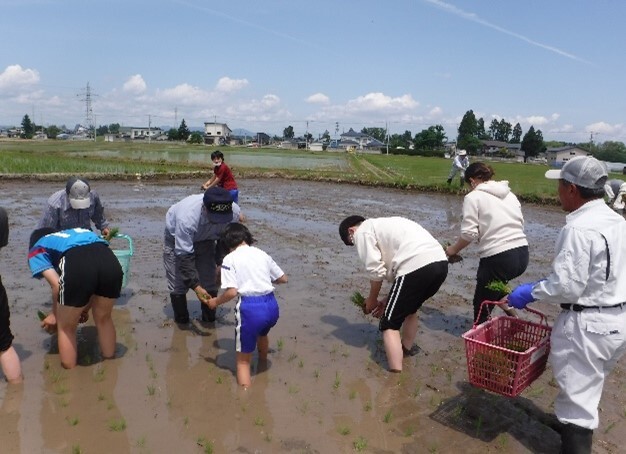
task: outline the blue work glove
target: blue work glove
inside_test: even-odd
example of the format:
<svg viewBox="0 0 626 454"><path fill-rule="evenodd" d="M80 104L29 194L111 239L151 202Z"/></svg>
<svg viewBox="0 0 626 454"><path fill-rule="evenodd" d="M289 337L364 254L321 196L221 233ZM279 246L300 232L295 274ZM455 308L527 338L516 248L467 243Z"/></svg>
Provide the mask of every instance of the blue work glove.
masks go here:
<svg viewBox="0 0 626 454"><path fill-rule="evenodd" d="M536 281L532 283L528 283L522 284L518 286L509 294L508 299L508 304L513 307L519 309L524 309L527 304L536 301L532 294L533 287L536 285Z"/></svg>

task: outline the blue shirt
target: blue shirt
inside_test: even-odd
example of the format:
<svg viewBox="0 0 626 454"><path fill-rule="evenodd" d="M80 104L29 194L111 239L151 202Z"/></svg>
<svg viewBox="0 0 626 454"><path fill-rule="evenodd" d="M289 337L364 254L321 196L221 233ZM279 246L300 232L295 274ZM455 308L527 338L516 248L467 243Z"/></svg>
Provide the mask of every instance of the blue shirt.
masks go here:
<svg viewBox="0 0 626 454"><path fill-rule="evenodd" d="M33 277L41 277L41 273L48 269L57 268L62 257L71 248L97 243L103 243L108 245L108 243L90 230L78 228L61 231L49 234L39 239L29 251L28 258L28 263Z"/></svg>

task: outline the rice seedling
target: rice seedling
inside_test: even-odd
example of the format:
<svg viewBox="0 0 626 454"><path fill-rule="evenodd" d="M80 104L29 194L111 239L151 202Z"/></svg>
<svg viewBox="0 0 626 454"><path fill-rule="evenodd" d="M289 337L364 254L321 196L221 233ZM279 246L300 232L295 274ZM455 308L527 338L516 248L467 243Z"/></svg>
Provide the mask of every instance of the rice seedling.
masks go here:
<svg viewBox="0 0 626 454"><path fill-rule="evenodd" d="M60 407L65 408L69 406L69 402L66 398L62 397L58 400Z"/></svg>
<svg viewBox="0 0 626 454"><path fill-rule="evenodd" d="M223 382L222 376L220 375L219 374L216 378L216 383L218 384L222 384Z"/></svg>
<svg viewBox="0 0 626 454"><path fill-rule="evenodd" d="M415 430L413 426L409 426L404 429L404 435L407 437L411 437L415 432Z"/></svg>
<svg viewBox="0 0 626 454"><path fill-rule="evenodd" d="M97 397L97 400L100 401L104 401L106 398L104 394L103 393L99 393Z"/></svg>
<svg viewBox="0 0 626 454"><path fill-rule="evenodd" d="M320 375L320 373L319 369L315 369L313 374L315 379L319 379ZM626 408L625 410L625 415L626 413Z"/></svg>
<svg viewBox="0 0 626 454"><path fill-rule="evenodd" d="M363 311L365 308L365 299L363 295L358 291L356 291L352 294L351 298L351 302Z"/></svg>
<svg viewBox="0 0 626 454"><path fill-rule="evenodd" d="M491 291L493 291L503 295L508 294L510 294L512 290L511 289L509 285L502 281L498 280L493 280L488 283L485 287L487 289Z"/></svg>
<svg viewBox="0 0 626 454"><path fill-rule="evenodd" d="M500 434L499 434L496 440L496 444L499 449L503 451L507 451L507 447L508 445L509 439L506 433L502 433Z"/></svg>
<svg viewBox="0 0 626 454"><path fill-rule="evenodd" d="M303 360L300 360L298 364L299 369L300 368L303 368L304 364Z"/></svg>
<svg viewBox="0 0 626 454"><path fill-rule="evenodd" d="M364 406L364 411L368 412L372 410L373 406L371 401L367 401Z"/></svg>
<svg viewBox="0 0 626 454"><path fill-rule="evenodd" d="M341 384L341 378L339 373L337 370L335 377L334 384L333 382L333 387L335 390L339 388Z"/></svg>
<svg viewBox="0 0 626 454"><path fill-rule="evenodd" d="M255 426L261 426L261 427L265 425L265 421L264 420L261 416L257 416L254 421Z"/></svg>
<svg viewBox="0 0 626 454"><path fill-rule="evenodd" d="M339 434L345 436L350 434L351 433L351 429L347 426L339 426L337 430Z"/></svg>
<svg viewBox="0 0 626 454"><path fill-rule="evenodd" d="M94 376L94 381L97 382L102 382L105 378L106 369L102 366L98 366L95 371Z"/></svg>
<svg viewBox="0 0 626 454"><path fill-rule="evenodd" d="M189 417L185 416L183 419L183 424L186 428L189 424Z"/></svg>
<svg viewBox="0 0 626 454"><path fill-rule="evenodd" d="M214 450L213 443L209 441L204 437L199 437L196 442L198 446L202 447L205 454L213 454Z"/></svg>
<svg viewBox="0 0 626 454"><path fill-rule="evenodd" d="M280 337L277 341L277 349L279 352L282 351L282 350L284 346L284 340L281 338Z"/></svg>
<svg viewBox="0 0 626 454"><path fill-rule="evenodd" d="M355 399L357 394L355 390L351 390L349 393L349 400L353 400Z"/></svg>
<svg viewBox="0 0 626 454"><path fill-rule="evenodd" d="M80 446L78 445L72 445L72 446L71 450L72 454L82 454L83 452Z"/></svg>
<svg viewBox="0 0 626 454"><path fill-rule="evenodd" d="M272 441L272 435L268 433L265 433L264 440L269 443L270 442Z"/></svg>
<svg viewBox="0 0 626 454"><path fill-rule="evenodd" d="M66 417L66 420L70 426L76 426L79 422L79 418L77 417Z"/></svg>
<svg viewBox="0 0 626 454"><path fill-rule="evenodd" d="M294 385L289 385L288 389L288 393L291 394L296 394L300 391L299 390L298 386Z"/></svg>
<svg viewBox="0 0 626 454"><path fill-rule="evenodd" d="M364 451L367 447L367 441L364 437L360 436L353 442L353 446L355 450L355 451L359 452Z"/></svg>
<svg viewBox="0 0 626 454"><path fill-rule="evenodd" d="M145 448L146 446L146 438L147 437L143 436L136 440L135 446L138 448Z"/></svg>
<svg viewBox="0 0 626 454"><path fill-rule="evenodd" d="M64 384L59 383L54 386L53 390L55 394L60 395L65 394L70 391L69 390L68 387Z"/></svg>
<svg viewBox="0 0 626 454"><path fill-rule="evenodd" d="M288 362L291 362L297 358L297 354L293 353L292 353L288 359Z"/></svg>
<svg viewBox="0 0 626 454"><path fill-rule="evenodd" d="M606 434L611 430L613 429L616 424L616 421L612 421L603 432Z"/></svg>
<svg viewBox="0 0 626 454"><path fill-rule="evenodd" d="M385 413L385 414L383 418L383 422L386 423L390 423L393 417L391 409Z"/></svg>
<svg viewBox="0 0 626 454"><path fill-rule="evenodd" d="M147 385L147 393L149 396L153 396L155 395L156 389L155 385L151 384L149 385Z"/></svg>
<svg viewBox="0 0 626 454"><path fill-rule="evenodd" d="M124 418L121 418L117 419L113 419L108 422L108 427L110 431L119 432L124 431L126 428L126 422Z"/></svg>

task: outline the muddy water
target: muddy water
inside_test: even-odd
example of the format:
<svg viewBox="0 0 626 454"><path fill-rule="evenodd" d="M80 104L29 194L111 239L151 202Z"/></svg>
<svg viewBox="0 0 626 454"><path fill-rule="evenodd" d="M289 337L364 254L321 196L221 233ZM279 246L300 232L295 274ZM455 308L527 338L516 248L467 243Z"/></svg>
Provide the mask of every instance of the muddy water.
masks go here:
<svg viewBox="0 0 626 454"><path fill-rule="evenodd" d="M35 311L50 308L48 285L29 277L25 256L28 235L36 223L47 196L58 188L58 183L2 182L2 205L9 209L11 226L10 246L0 252L2 277L9 294L16 348L22 359L26 379L22 386L0 386L0 451L5 452L44 453L154 453L177 452L307 453L364 452L384 453L461 452L558 452L559 440L550 411L556 392L549 370L518 398L509 400L468 386L462 333L471 327L471 298L477 259L475 248L466 249L463 262L451 266L449 277L439 293L423 307L417 341L422 352L406 362L403 374L389 375L375 319L362 315L349 301L353 290L366 291L368 283L353 249L341 245L336 226L347 215L382 216L401 215L418 221L442 241L453 241L458 233L462 198L355 186L290 181L253 179L240 181L241 205L260 247L269 252L290 277L290 283L276 289L282 316L270 335L272 350L267 370L253 370L253 387L245 393L238 390L234 373L234 325L233 302L219 308L217 323L204 326L196 320L186 331L173 325L161 259L163 220L167 207L197 190L200 181L148 182L96 182L93 187L101 194L110 222L135 240L129 283L113 312L118 334L117 359L101 362L91 321L80 328L80 365L72 371L61 370L54 339L39 329ZM523 207L531 246L531 266L520 282L539 278L547 272L556 235L565 218L559 208ZM594 438L594 452L618 452L624 441L624 371L621 363L608 383L602 403L601 425ZM200 318L199 304L191 291L188 296L191 315ZM537 304L553 321L555 309Z"/></svg>

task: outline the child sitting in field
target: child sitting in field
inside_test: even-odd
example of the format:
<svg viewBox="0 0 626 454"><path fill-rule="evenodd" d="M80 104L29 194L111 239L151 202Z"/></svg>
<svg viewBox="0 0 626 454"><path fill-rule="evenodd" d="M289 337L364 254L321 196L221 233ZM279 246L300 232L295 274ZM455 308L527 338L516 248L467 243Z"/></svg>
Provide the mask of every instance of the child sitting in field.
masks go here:
<svg viewBox="0 0 626 454"><path fill-rule="evenodd" d="M238 187L231 170L224 162L224 156L222 152L218 150L211 153L211 159L214 165L214 175L200 187L205 190L211 187L216 186L222 187L230 192L235 203L238 203Z"/></svg>
<svg viewBox="0 0 626 454"><path fill-rule="evenodd" d="M250 368L252 353L258 347L259 362L266 362L269 348L268 334L279 318L279 307L273 292L273 284L287 283L288 279L282 270L267 253L251 245L255 241L246 226L238 223L232 223L227 226L222 234L221 239L226 250L230 251L224 258L221 267L221 288L225 290L221 295L210 299L207 303L212 310L239 295L235 310L236 322L236 344L237 382L245 389L251 385Z"/></svg>

